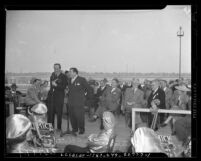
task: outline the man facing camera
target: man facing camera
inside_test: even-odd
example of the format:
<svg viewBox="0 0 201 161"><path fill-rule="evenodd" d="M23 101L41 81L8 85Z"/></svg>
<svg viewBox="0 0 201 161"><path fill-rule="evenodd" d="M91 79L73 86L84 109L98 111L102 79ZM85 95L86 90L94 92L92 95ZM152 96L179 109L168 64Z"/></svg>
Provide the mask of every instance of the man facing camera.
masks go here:
<svg viewBox="0 0 201 161"><path fill-rule="evenodd" d="M159 89L159 84L158 80L153 80L152 83L152 91L148 99L148 105L147 107L155 110L160 109L164 109L166 108L165 99L165 93L160 87ZM148 118L148 124L150 128L152 123L153 117L152 113L149 113ZM164 114L160 114L159 117L157 125L158 127L159 123L158 125L159 122L161 124L164 120ZM155 130L159 129L158 128L157 126L156 129Z"/></svg>
<svg viewBox="0 0 201 161"><path fill-rule="evenodd" d="M131 128L131 120L132 108L145 108L146 102L145 98L144 100L144 95L143 91L138 88L140 84L139 79L135 79L135 77L132 81L132 88L127 88L124 95L123 102L122 111L125 112L126 116L126 122L127 122L129 127ZM144 115L140 113L136 113L136 118L135 122L138 127L142 122L146 122L146 119Z"/></svg>
<svg viewBox="0 0 201 161"><path fill-rule="evenodd" d="M57 63L55 64L54 65L54 71L51 76L50 79L50 90L48 98L49 102L48 111L48 123L52 123L53 127L54 125L54 117L56 113L57 115L57 132L61 133L62 115L63 111L64 97L65 94L64 91L66 87L67 83L67 79L65 75L65 74L62 73L61 69L61 65Z"/></svg>
<svg viewBox="0 0 201 161"><path fill-rule="evenodd" d="M89 99L91 97L90 88L85 78L79 76L78 74L78 70L75 68L70 68L70 79L71 77L69 84L69 94L68 92L69 98L68 100L69 104L69 113L72 130L72 131L75 136L79 129L79 134L84 134L85 130L85 111L84 107L86 98L85 93L87 93Z"/></svg>

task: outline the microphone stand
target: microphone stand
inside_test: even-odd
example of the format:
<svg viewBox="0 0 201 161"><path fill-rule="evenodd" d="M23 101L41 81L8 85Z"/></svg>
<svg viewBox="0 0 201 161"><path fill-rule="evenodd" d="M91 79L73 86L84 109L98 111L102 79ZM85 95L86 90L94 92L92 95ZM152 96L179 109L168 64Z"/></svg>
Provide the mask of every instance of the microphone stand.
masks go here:
<svg viewBox="0 0 201 161"><path fill-rule="evenodd" d="M64 104L66 105L67 113L67 130L63 132L61 132L60 137L63 137L65 135L75 135L71 132L73 131L70 131L69 126L70 121L69 123L70 119L69 121L69 108L68 101Z"/></svg>

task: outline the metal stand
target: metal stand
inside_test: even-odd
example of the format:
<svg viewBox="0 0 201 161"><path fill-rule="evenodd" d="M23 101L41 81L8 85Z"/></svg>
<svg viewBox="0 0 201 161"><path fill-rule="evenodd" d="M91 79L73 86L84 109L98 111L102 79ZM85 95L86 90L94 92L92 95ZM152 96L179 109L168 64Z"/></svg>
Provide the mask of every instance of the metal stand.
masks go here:
<svg viewBox="0 0 201 161"><path fill-rule="evenodd" d="M68 134L73 135L72 131L70 131L69 126L69 108L68 110L69 107L66 103L67 109L67 130L65 132L61 132L60 137L64 137L63 136Z"/></svg>

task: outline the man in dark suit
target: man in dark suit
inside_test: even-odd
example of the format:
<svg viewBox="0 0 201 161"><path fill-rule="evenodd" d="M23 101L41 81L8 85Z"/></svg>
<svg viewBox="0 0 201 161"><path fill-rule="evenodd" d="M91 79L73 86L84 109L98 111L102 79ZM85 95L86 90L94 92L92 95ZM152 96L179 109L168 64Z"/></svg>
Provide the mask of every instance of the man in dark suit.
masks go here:
<svg viewBox="0 0 201 161"><path fill-rule="evenodd" d="M84 134L85 130L85 111L84 107L86 98L86 95L85 94L87 93L89 99L90 95L90 92L89 85L86 80L85 78L79 76L78 74L78 70L75 68L70 68L70 74L71 80L69 83L69 101L68 99L69 105L69 113L72 130L72 131L75 136L79 129L79 134Z"/></svg>
<svg viewBox="0 0 201 161"><path fill-rule="evenodd" d="M56 113L57 115L57 132L61 133L62 115L63 111L64 97L65 93L64 91L66 87L67 83L67 79L65 75L61 71L61 65L57 63L55 64L54 65L54 71L51 76L50 79L50 90L48 96L48 122L53 124L52 125L54 126L54 117Z"/></svg>
<svg viewBox="0 0 201 161"><path fill-rule="evenodd" d="M159 84L158 80L153 80L152 83L152 91L148 99L147 107L149 108L153 108L155 110L160 109L164 109L166 108L165 99L165 93L160 87L159 89ZM163 123L164 119L163 114L161 118L160 115L162 114L158 115L157 124L155 129L153 130L157 130L158 128L159 123ZM148 126L151 127L152 122L153 118L153 114L152 113L148 113Z"/></svg>

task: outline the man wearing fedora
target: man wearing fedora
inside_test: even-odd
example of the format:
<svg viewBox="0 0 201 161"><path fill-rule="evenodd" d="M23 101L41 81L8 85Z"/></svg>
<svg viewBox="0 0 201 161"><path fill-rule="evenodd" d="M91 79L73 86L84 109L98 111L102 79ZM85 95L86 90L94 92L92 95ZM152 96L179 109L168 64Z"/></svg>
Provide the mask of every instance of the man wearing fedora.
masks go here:
<svg viewBox="0 0 201 161"><path fill-rule="evenodd" d="M187 92L191 90L189 89L184 85L180 85L175 87L178 92L178 96L175 102L176 102L176 103L172 105L171 110L187 110L187 108L189 101L189 97L187 96ZM185 115L171 114L169 116L161 126L163 127L167 125L170 121L172 121L171 124L172 135L176 134L175 133L175 126L174 128L175 121L179 119Z"/></svg>
<svg viewBox="0 0 201 161"><path fill-rule="evenodd" d="M186 105L187 107L186 103L188 100L187 92L190 91L185 85L177 85L176 87L175 85L175 90L172 96L171 101L171 107L176 106L180 106L180 108L185 109L183 110L187 109Z"/></svg>

